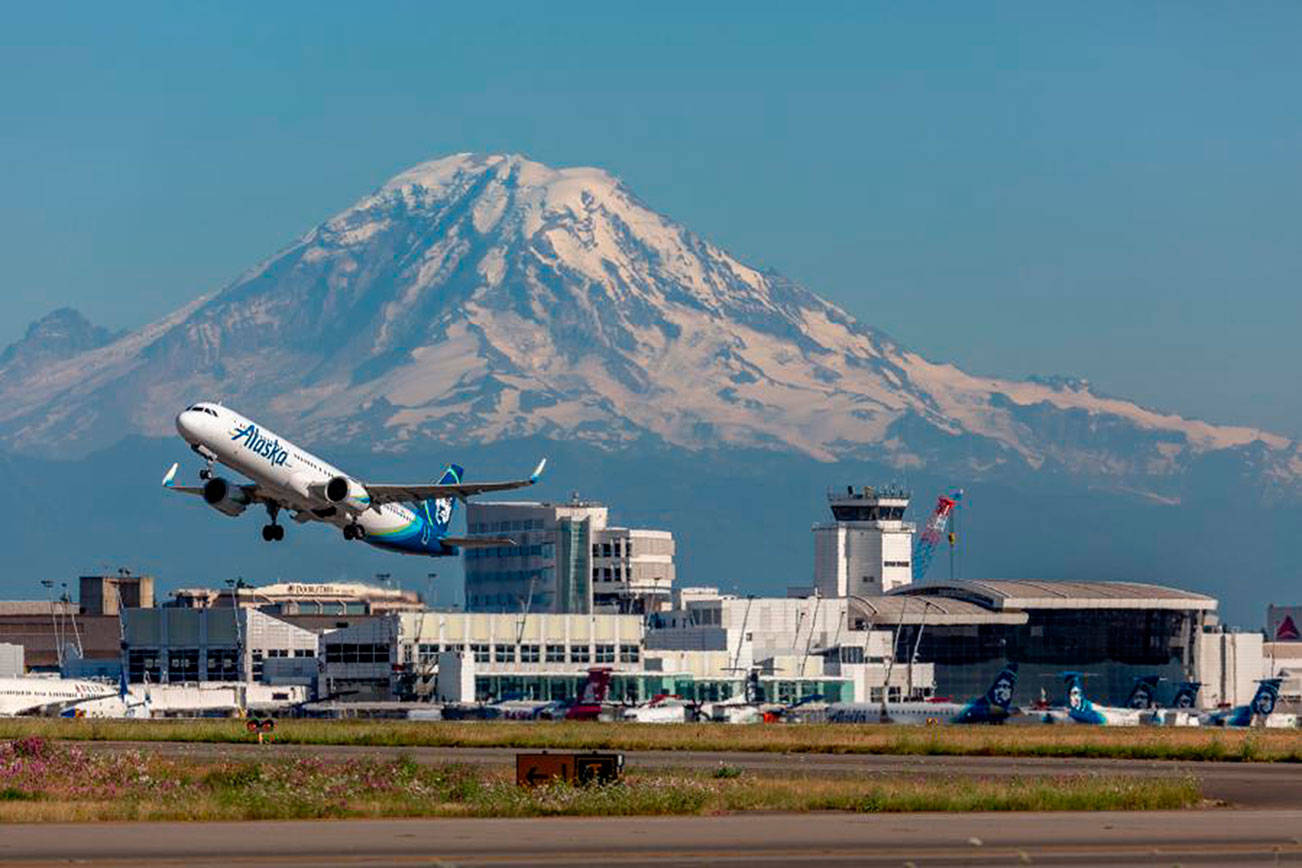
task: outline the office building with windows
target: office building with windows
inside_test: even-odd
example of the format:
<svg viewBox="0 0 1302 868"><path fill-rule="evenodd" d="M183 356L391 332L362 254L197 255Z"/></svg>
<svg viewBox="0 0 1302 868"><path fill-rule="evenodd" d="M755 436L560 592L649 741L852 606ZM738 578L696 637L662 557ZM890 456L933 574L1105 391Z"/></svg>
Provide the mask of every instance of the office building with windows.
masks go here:
<svg viewBox="0 0 1302 868"><path fill-rule="evenodd" d="M673 535L667 531L609 527L607 506L577 498L567 503L505 502L470 502L467 507L467 525L470 536L507 537L517 545L465 550L465 597L468 612L587 613L591 612L642 613L660 608L669 600L675 578Z"/></svg>

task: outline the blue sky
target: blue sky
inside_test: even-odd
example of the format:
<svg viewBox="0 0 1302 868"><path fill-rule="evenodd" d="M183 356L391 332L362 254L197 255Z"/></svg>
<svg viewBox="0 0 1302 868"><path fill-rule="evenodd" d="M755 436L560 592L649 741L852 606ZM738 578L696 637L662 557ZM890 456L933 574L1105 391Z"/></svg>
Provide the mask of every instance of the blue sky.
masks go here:
<svg viewBox="0 0 1302 868"><path fill-rule="evenodd" d="M52 307L69 304L114 328L139 325L228 280L411 163L456 151L511 151L557 165L599 165L623 177L644 200L756 264L775 267L930 356L993 374L1063 373L1087 377L1104 391L1218 421L1242 421L1302 436L1302 403L1297 396L1302 257L1295 224L1302 191L1302 112L1296 111L1302 7L1293 4L911 4L784 4L621 4L283 4L7 4L0 40L0 257L6 306L0 345Z"/></svg>

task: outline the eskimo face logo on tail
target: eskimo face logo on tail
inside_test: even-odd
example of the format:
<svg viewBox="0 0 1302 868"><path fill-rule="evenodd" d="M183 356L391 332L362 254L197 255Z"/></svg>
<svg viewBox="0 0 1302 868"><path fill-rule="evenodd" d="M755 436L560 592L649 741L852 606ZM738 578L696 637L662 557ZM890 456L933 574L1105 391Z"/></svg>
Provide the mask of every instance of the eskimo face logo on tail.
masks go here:
<svg viewBox="0 0 1302 868"><path fill-rule="evenodd" d="M450 498L442 498L434 501L433 519L435 523L441 527L445 527L450 523L453 510L453 500Z"/></svg>
<svg viewBox="0 0 1302 868"><path fill-rule="evenodd" d="M1264 717L1269 715L1273 712L1276 702L1276 694L1264 684L1256 695L1252 706L1254 713Z"/></svg>
<svg viewBox="0 0 1302 868"><path fill-rule="evenodd" d="M250 422L247 426L235 429L230 437L233 442L243 440L245 448L266 459L272 466L277 467L285 465L289 454L280 444L278 440L270 440L262 435L256 425Z"/></svg>
<svg viewBox="0 0 1302 868"><path fill-rule="evenodd" d="M1071 709L1076 710L1082 710L1084 699L1082 688L1078 685L1074 684L1070 688L1068 694L1068 704Z"/></svg>
<svg viewBox="0 0 1302 868"><path fill-rule="evenodd" d="M1005 675L1001 675L995 683L992 689L991 695L994 702L1001 707L1007 707L1011 701L1013 692L1013 687L1011 679Z"/></svg>

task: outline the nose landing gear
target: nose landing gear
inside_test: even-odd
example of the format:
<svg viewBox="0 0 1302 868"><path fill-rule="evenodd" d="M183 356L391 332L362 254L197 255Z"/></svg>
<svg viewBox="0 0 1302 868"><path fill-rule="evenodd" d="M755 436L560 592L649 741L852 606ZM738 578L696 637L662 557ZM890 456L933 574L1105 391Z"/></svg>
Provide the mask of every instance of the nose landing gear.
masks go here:
<svg viewBox="0 0 1302 868"><path fill-rule="evenodd" d="M350 524L343 527L343 535L346 540L356 540L361 539L364 535L364 531L359 524Z"/></svg>

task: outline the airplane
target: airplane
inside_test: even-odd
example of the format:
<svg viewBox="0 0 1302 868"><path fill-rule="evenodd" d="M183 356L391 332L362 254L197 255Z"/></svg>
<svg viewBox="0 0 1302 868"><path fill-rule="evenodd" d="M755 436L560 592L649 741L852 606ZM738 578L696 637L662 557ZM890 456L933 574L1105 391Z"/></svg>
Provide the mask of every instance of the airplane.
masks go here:
<svg viewBox="0 0 1302 868"><path fill-rule="evenodd" d="M227 516L240 516L249 506L262 505L270 522L261 529L264 541L282 541L285 530L279 523L280 512L287 511L298 524L317 521L338 526L346 540L360 540L378 548L399 553L435 557L457 555L460 549L515 545L513 539L484 537L460 538L447 535L456 501L481 493L518 489L536 484L547 464L544 458L527 479L502 482L464 483L462 467L450 464L436 483L386 484L365 483L232 410L216 403L202 402L189 406L176 417L176 429L192 450L207 462L200 474L201 486L176 485L177 464L173 464L163 479L163 487L171 491L202 497L206 504ZM213 464L218 462L253 480L251 484L235 483L213 473Z"/></svg>
<svg viewBox="0 0 1302 868"><path fill-rule="evenodd" d="M607 698L612 671L609 667L593 667L588 670L588 676L575 702L564 711L563 719L575 721L592 721L609 719L614 712L608 707Z"/></svg>
<svg viewBox="0 0 1302 868"><path fill-rule="evenodd" d="M935 701L910 701L887 703L885 707L885 722L908 725L939 724L1003 723L1010 715L1010 708L1019 665L1011 661L998 674L985 694L966 703ZM878 703L835 703L828 708L827 717L828 722L874 723L883 722L882 704Z"/></svg>
<svg viewBox="0 0 1302 868"><path fill-rule="evenodd" d="M1250 703L1232 708L1210 712L1202 716L1201 721L1203 725L1230 727L1249 727L1259 717L1264 725L1266 721L1275 709L1283 679L1279 678L1270 678L1257 681L1258 689Z"/></svg>
<svg viewBox="0 0 1302 868"><path fill-rule="evenodd" d="M128 683L126 671L120 673L117 691L113 694L83 701L62 710L59 716L71 718L109 718L147 719L152 717L150 686L147 682L139 686L143 689L138 693L133 691Z"/></svg>
<svg viewBox="0 0 1302 868"><path fill-rule="evenodd" d="M110 683L83 679L70 679L55 677L22 676L10 678L0 678L0 716L32 715L61 712L82 702L115 696L118 688Z"/></svg>
<svg viewBox="0 0 1302 868"><path fill-rule="evenodd" d="M654 696L650 701L623 710L621 716L623 721L646 723L679 723L691 721L696 718L697 707L695 703L684 700L679 696L664 694Z"/></svg>
<svg viewBox="0 0 1302 868"><path fill-rule="evenodd" d="M1168 706L1152 708L1149 715L1143 717L1143 723L1167 726L1200 726L1200 715L1196 709L1197 695L1202 682L1187 682L1179 684Z"/></svg>
<svg viewBox="0 0 1302 868"><path fill-rule="evenodd" d="M1159 680L1158 676L1150 675L1137 677L1125 707L1115 707L1096 705L1085 695L1084 680L1085 673L1071 671L1062 673L1067 691L1066 709L1051 709L1041 719L1047 723L1071 723L1091 725L1138 726L1151 716L1152 692Z"/></svg>

